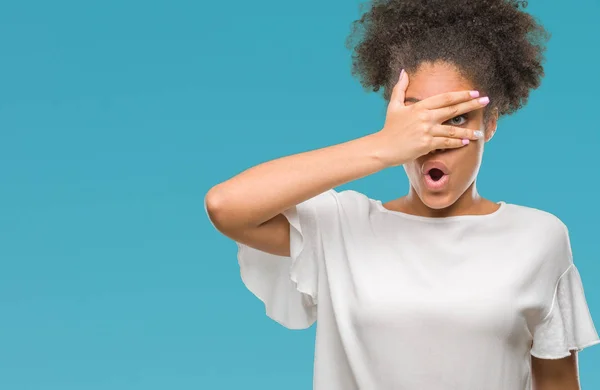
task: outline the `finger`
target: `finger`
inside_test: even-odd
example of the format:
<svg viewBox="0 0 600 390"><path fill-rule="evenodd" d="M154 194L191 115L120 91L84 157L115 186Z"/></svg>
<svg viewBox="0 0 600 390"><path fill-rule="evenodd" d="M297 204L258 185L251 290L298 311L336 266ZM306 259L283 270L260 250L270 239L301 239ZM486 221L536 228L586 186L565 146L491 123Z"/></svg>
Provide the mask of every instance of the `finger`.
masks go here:
<svg viewBox="0 0 600 390"><path fill-rule="evenodd" d="M464 139L477 140L483 137L484 133L480 130L444 125L435 125L431 130L431 135L435 137L453 138Z"/></svg>
<svg viewBox="0 0 600 390"><path fill-rule="evenodd" d="M406 91L409 81L409 77L406 71L402 69L398 82L395 85L392 91L392 94L390 98L390 103L398 104L404 106L405 95Z"/></svg>
<svg viewBox="0 0 600 390"><path fill-rule="evenodd" d="M484 98L474 99L461 103L446 107L435 109L430 111L434 120L437 122L444 122L457 116L472 111L485 107L489 102L489 97L482 97Z"/></svg>
<svg viewBox="0 0 600 390"><path fill-rule="evenodd" d="M445 107L472 100L480 96L478 91L459 91L457 92L451 92L435 95L420 101L417 105L421 106L427 109L435 109Z"/></svg>
<svg viewBox="0 0 600 390"><path fill-rule="evenodd" d="M460 148L470 143L471 142L467 139L449 138L445 137L434 137L430 148L431 150L442 149L449 149Z"/></svg>

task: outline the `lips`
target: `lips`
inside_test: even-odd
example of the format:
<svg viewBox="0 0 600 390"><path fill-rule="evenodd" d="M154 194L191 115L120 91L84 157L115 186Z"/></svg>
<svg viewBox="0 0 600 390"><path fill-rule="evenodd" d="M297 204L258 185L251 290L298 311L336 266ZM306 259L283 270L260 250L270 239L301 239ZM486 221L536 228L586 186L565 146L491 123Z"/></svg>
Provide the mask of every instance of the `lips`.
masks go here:
<svg viewBox="0 0 600 390"><path fill-rule="evenodd" d="M423 165L422 170L424 183L428 190L434 192L438 192L444 190L448 184L449 180L449 175L450 171L444 163L440 161L428 161Z"/></svg>
<svg viewBox="0 0 600 390"><path fill-rule="evenodd" d="M444 176L445 175L448 175L450 172L447 166L442 162L438 160L439 161L429 161L424 164L422 168L422 172L425 176L430 174L432 170L436 169L442 172Z"/></svg>

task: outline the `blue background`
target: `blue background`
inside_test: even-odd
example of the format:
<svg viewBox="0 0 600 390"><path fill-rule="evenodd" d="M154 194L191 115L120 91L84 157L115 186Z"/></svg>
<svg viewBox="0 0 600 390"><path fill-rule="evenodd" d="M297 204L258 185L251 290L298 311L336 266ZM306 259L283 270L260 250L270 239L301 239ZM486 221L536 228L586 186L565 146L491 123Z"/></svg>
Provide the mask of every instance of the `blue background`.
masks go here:
<svg viewBox="0 0 600 390"><path fill-rule="evenodd" d="M353 139L380 129L386 108L379 94L367 94L350 75L349 53L343 45L351 23L360 14L356 0L286 2L276 1L65 1L48 2L27 0L0 4L0 263L0 388L10 390L183 389L310 389L312 378L314 328L301 332L287 330L266 317L262 303L244 288L239 276L235 243L215 231L205 214L202 199L210 187L260 162ZM597 119L600 87L597 17L600 11L598 0L580 0L575 7L559 2L530 1L529 11L538 16L551 32L545 81L524 110L501 121L496 138L488 145L478 185L484 197L549 210L568 224L576 263L582 275L591 312L600 329L600 296L597 224L600 217L596 169L600 135ZM387 200L403 195L409 186L399 166L337 188L361 191L373 198ZM600 347L592 347L579 355L583 389L600 387Z"/></svg>

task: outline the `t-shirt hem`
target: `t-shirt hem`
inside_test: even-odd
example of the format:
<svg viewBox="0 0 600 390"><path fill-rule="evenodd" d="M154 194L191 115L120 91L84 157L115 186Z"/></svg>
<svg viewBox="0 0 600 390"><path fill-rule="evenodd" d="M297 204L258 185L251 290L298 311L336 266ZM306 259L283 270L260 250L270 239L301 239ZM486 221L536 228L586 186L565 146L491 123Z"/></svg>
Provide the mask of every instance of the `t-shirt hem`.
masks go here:
<svg viewBox="0 0 600 390"><path fill-rule="evenodd" d="M570 346L567 351L562 354L558 355L550 354L539 354L531 350L530 353L533 356L540 359L549 359L553 360L560 359L567 357L571 355L571 351L576 351L578 352L588 347L595 345L600 344L600 338L598 338L586 343L582 343L576 346Z"/></svg>

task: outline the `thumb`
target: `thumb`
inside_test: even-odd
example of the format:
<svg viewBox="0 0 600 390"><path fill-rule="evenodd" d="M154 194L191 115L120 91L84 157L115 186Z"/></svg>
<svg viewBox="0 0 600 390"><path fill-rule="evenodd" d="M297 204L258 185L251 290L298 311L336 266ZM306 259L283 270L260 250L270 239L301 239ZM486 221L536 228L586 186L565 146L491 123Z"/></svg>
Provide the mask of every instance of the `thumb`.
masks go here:
<svg viewBox="0 0 600 390"><path fill-rule="evenodd" d="M407 87L409 83L409 77L407 72L402 68L398 81L394 87L390 99L390 103L394 103L395 105L399 105L404 106L405 95Z"/></svg>

